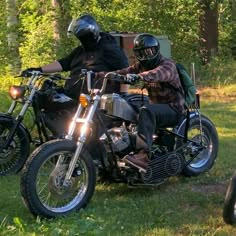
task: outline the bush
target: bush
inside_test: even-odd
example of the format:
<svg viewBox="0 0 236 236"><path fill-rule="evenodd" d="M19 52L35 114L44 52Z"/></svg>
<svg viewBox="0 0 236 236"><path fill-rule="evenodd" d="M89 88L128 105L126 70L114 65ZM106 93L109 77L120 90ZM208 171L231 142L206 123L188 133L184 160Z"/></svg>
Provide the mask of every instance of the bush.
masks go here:
<svg viewBox="0 0 236 236"><path fill-rule="evenodd" d="M197 82L201 85L205 86L205 85L209 86L213 86L217 87L225 85L235 84L236 82L236 69L235 71L236 65L236 61L231 58L227 58L215 57L212 61L212 62L204 66L201 66L199 69L197 78Z"/></svg>

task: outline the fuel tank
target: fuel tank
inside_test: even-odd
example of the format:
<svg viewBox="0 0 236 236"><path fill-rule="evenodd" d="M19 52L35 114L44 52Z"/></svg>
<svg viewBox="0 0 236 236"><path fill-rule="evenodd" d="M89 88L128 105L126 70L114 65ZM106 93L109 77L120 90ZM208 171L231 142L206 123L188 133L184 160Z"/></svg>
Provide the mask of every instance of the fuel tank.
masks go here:
<svg viewBox="0 0 236 236"><path fill-rule="evenodd" d="M126 121L137 122L139 109L142 105L148 104L148 97L144 95L140 94L125 94L121 95L114 93L112 94L106 94L102 95L100 105L100 109L104 110L107 115L115 116L116 117L126 120Z"/></svg>

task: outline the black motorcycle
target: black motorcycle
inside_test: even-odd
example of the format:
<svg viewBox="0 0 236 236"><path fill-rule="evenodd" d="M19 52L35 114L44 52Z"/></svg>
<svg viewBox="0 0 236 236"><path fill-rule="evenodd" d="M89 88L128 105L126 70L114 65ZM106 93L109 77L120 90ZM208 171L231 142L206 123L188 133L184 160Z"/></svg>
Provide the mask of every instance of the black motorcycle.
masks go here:
<svg viewBox="0 0 236 236"><path fill-rule="evenodd" d="M17 173L21 170L30 153L30 144L33 144L37 146L53 138L54 138L52 131L47 124L48 116L46 116L47 110L49 103L48 97L60 99L64 101L71 101L72 99L55 91L61 87L56 83L64 79L59 74L46 74L38 72L32 72L30 77L17 76L21 79L20 85L14 85L10 87L9 94L12 100L9 110L5 113L0 113L0 176ZM22 123L28 110L33 116L31 123L37 127L37 132L36 137L32 137L30 132L33 127L27 127ZM21 108L17 109L20 104Z"/></svg>
<svg viewBox="0 0 236 236"><path fill-rule="evenodd" d="M236 171L230 180L227 190L224 202L223 211L223 218L225 223L233 225L236 223Z"/></svg>
<svg viewBox="0 0 236 236"><path fill-rule="evenodd" d="M21 176L21 193L24 201L33 215L50 218L65 215L73 211L77 211L86 206L93 195L96 183L96 177L127 183L133 186L158 185L164 182L168 177L180 175L189 176L196 176L208 170L212 167L217 156L218 148L218 136L214 124L205 116L201 114L197 105L176 127L165 127L157 131L153 138L151 157L146 171L142 171L127 164L122 160L124 156L135 150L134 139L137 132L138 114L138 109L148 102L148 97L141 94L103 94L108 80L123 80L122 76L111 72L105 75L101 90L91 88L91 72L88 71L86 76L89 94L81 94L79 99L80 103L71 123L65 139L58 139L47 142L36 149L27 161Z"/></svg>

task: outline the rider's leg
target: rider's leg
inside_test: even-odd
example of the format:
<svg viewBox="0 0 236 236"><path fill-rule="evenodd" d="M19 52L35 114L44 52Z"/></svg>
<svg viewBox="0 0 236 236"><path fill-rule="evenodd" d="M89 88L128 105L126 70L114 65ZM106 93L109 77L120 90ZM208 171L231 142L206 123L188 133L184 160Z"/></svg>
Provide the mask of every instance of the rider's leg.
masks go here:
<svg viewBox="0 0 236 236"><path fill-rule="evenodd" d="M124 157L124 161L128 162L128 163L145 171L148 164L148 155L151 150L151 147L153 139L153 135L157 128L170 127L176 125L178 121L179 114L167 104L150 104L140 109L139 118L138 129L138 133L136 141L136 149L139 152L133 155L128 155Z"/></svg>

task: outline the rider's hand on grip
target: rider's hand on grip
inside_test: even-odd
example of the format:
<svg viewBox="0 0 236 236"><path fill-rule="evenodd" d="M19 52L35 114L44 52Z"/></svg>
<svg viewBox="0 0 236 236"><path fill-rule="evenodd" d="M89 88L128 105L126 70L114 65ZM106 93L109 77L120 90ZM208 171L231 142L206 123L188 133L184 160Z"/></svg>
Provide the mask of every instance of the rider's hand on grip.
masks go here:
<svg viewBox="0 0 236 236"><path fill-rule="evenodd" d="M124 78L124 82L128 84L132 84L130 85L136 84L134 83L141 79L141 78L139 75L135 74L127 74Z"/></svg>
<svg viewBox="0 0 236 236"><path fill-rule="evenodd" d="M25 70L24 69L21 73L21 76L26 77L30 77L31 76L33 71L35 71L42 72L42 71L41 67L37 67L39 68L29 68Z"/></svg>

